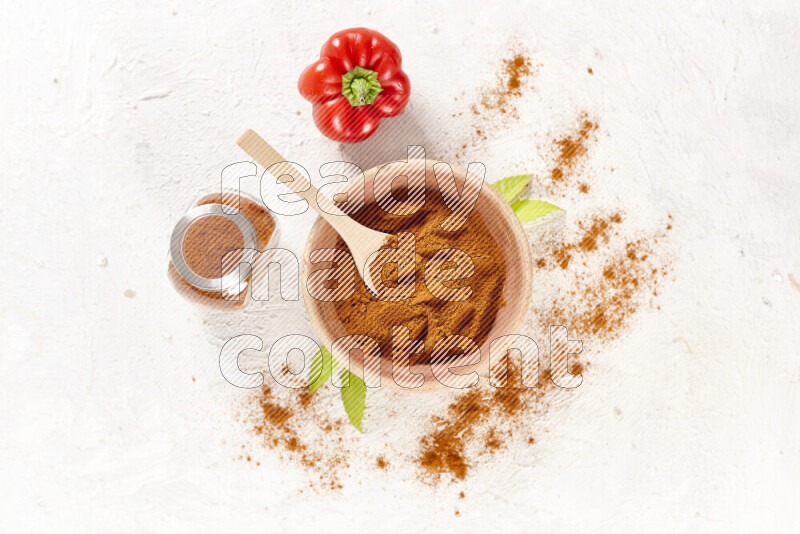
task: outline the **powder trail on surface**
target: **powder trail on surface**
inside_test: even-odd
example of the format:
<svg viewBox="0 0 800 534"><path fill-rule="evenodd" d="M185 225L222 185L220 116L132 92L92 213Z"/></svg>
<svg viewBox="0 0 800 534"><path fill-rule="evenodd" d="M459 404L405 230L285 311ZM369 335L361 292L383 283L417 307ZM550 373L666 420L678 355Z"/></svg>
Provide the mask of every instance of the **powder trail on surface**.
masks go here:
<svg viewBox="0 0 800 534"><path fill-rule="evenodd" d="M343 436L349 424L342 418L335 419L325 415L318 396L312 395L308 390L290 391L288 396L277 396L275 388L281 387L274 384L270 386L265 385L258 389L241 417L256 437L255 444L277 453L281 459L294 463L312 475L309 486L318 490L337 490L342 488L341 477L349 466L349 450L343 446Z"/></svg>
<svg viewBox="0 0 800 534"><path fill-rule="evenodd" d="M476 147L494 135L503 131L513 122L519 120L520 116L518 105L533 88L533 83L539 68L532 60L527 50L518 44L509 49L507 56L499 62L494 81L478 89L477 96L472 98L473 102L467 111L453 112L452 117L463 117L471 122L469 139L462 142L456 155L456 159L463 157L463 152L470 146Z"/></svg>

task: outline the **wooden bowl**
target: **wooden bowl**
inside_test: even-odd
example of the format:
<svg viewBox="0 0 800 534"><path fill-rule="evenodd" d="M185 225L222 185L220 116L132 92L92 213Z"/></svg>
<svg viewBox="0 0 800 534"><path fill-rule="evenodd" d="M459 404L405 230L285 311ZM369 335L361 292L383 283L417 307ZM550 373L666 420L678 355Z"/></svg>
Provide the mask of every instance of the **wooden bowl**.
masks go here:
<svg viewBox="0 0 800 534"><path fill-rule="evenodd" d="M532 260L529 243L521 225L509 205L490 184L484 182L474 210L484 218L493 237L505 255L507 274L503 295L506 303L498 312L487 339L481 347L481 359L479 364L461 367L453 371L462 374L478 371L481 381L489 377L489 347L492 341L505 335L520 333L531 298L532 286ZM325 346L330 349L333 341L348 334L341 322L335 314L331 304L314 299L308 292L306 284L302 284L304 300L312 325ZM414 391L428 391L447 387L434 377L429 364L416 364L411 366L411 372L424 374L424 385L415 389L398 386L392 376L392 363L390 355L382 355L380 378L381 387ZM311 270L309 255L315 249L335 247L337 234L322 218L317 217L308 237L302 263L302 279L306 281ZM383 165L364 172L365 203L374 203L373 187L376 175ZM350 358L350 371L359 376L364 377L363 357L359 351L352 351ZM438 185L432 167L439 162L426 160L426 187L436 189ZM462 191L467 177L466 170L451 165L457 184ZM351 180L341 192L352 192L362 188L361 180ZM499 357L508 349L509 344L500 342L495 348ZM347 354L332 354L339 361L346 361ZM457 358L449 366L454 367L458 366Z"/></svg>

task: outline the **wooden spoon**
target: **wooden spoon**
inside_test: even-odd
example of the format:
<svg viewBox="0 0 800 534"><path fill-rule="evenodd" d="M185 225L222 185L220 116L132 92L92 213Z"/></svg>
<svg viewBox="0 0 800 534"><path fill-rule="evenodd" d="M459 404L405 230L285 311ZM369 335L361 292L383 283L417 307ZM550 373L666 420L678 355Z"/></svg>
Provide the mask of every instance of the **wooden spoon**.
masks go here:
<svg viewBox="0 0 800 534"><path fill-rule="evenodd" d="M247 130L237 141L238 146L242 149L260 165L269 171L293 192L306 201L343 239L349 248L357 269L368 288L375 294L379 293L366 266L370 256L381 247L387 244L391 235L370 229L352 219L335 205L333 201L318 192L318 189L311 184L308 179L253 130Z"/></svg>

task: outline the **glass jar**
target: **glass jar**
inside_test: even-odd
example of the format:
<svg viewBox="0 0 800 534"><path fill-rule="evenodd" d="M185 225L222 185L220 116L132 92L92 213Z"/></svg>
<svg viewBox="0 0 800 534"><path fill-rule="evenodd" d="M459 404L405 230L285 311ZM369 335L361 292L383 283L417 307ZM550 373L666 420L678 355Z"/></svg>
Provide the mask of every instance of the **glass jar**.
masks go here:
<svg viewBox="0 0 800 534"><path fill-rule="evenodd" d="M217 310L230 311L244 308L248 304L251 282L252 268L259 253L277 245L277 223L261 201L238 191L226 190L203 194L177 223L172 234L169 253L168 277L175 290L189 301Z"/></svg>

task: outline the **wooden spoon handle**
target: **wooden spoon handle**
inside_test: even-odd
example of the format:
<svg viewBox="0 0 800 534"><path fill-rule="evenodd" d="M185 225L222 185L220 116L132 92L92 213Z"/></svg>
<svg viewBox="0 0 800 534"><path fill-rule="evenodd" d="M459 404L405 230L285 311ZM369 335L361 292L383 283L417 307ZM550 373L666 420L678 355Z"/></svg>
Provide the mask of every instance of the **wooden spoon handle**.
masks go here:
<svg viewBox="0 0 800 534"><path fill-rule="evenodd" d="M237 144L256 161L312 207L345 241L350 250L358 270L368 287L378 293L370 272L365 272L365 264L372 253L388 242L389 235L367 228L348 216L329 199L320 193L299 170L282 156L253 130L248 130L238 139ZM290 179L282 180L287 175Z"/></svg>
<svg viewBox="0 0 800 534"><path fill-rule="evenodd" d="M238 139L237 144L260 165L266 169L282 183L301 198L307 201L311 207L332 225L336 226L332 221L338 218L334 216L345 215L332 201L323 195L319 195L318 190L293 164L280 155L277 151L255 132L249 129ZM284 179L287 175L291 179Z"/></svg>

